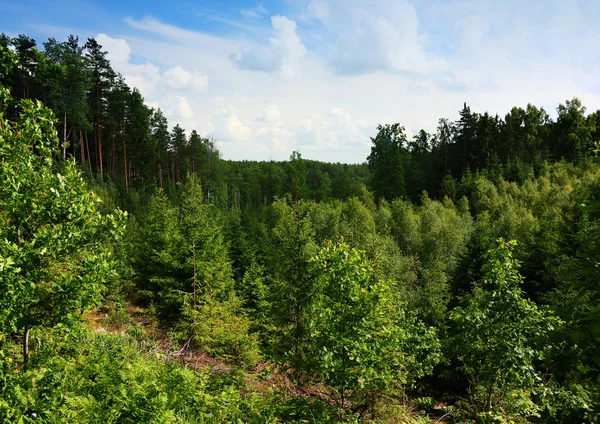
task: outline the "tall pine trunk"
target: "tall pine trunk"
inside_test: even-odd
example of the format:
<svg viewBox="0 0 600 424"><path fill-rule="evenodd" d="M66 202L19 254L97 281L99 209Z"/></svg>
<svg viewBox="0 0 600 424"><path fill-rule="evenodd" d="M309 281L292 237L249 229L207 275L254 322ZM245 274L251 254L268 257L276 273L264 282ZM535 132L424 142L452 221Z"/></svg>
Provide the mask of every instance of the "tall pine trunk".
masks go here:
<svg viewBox="0 0 600 424"><path fill-rule="evenodd" d="M87 153L88 161L88 165L91 171L92 169L92 165L90 153L88 137L87 132L85 134L85 140Z"/></svg>
<svg viewBox="0 0 600 424"><path fill-rule="evenodd" d="M101 177L103 177L103 170L102 143L101 139L100 122L100 118L98 114L97 119L97 143L98 149L99 165L99 169Z"/></svg>
<svg viewBox="0 0 600 424"><path fill-rule="evenodd" d="M112 138L112 163L111 172L113 175L116 174L116 166L115 147L114 139L115 137L113 133Z"/></svg>
<svg viewBox="0 0 600 424"><path fill-rule="evenodd" d="M63 147L62 145L63 160L66 160L66 149L67 129L67 114L65 110L63 118Z"/></svg>
<svg viewBox="0 0 600 424"><path fill-rule="evenodd" d="M162 168L160 147L157 147L158 163L158 174L160 187L161 191L163 189L163 185Z"/></svg>
<svg viewBox="0 0 600 424"><path fill-rule="evenodd" d="M123 119L122 124L122 129L123 147L124 169L124 174L126 191L128 192L129 186L128 176L127 159L127 149L125 133L125 123Z"/></svg>
<svg viewBox="0 0 600 424"><path fill-rule="evenodd" d="M81 129L79 129L80 150L81 162L82 166L84 166L86 162L85 158L85 154L84 143Z"/></svg>

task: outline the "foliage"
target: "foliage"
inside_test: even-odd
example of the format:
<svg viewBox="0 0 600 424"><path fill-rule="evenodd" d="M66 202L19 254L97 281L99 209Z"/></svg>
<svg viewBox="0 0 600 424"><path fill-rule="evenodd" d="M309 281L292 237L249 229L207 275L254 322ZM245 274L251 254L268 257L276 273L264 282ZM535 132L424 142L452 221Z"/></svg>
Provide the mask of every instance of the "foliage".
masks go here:
<svg viewBox="0 0 600 424"><path fill-rule="evenodd" d="M285 404L276 393L259 394L248 390L236 375L216 375L207 369L195 371L166 360L166 356L153 348L128 336L96 333L84 328L64 334L51 332L42 334L39 341L40 349L26 372L13 373L0 389L0 416L12 422L87 422L128 423L149 422L156 423L237 422L275 422L280 408Z"/></svg>
<svg viewBox="0 0 600 424"><path fill-rule="evenodd" d="M365 259L363 254L343 243L334 244L330 241L311 261L316 281L310 305L305 311L307 326L310 335L309 342L306 369L313 378L332 387L337 405L343 412L352 411L362 415L385 389L394 383L411 384L418 378L428 374L439 359L439 344L434 330L410 316L398 305L391 301L388 284L376 279L373 264Z"/></svg>
<svg viewBox="0 0 600 424"><path fill-rule="evenodd" d="M540 383L540 376L535 367L536 363L544 358L544 349L548 332L552 331L560 322L550 311L540 308L531 301L524 297L521 288L522 278L518 272L518 262L513 258L512 251L517 242L505 242L500 238L498 247L489 252L489 257L484 269L484 278L466 298L463 307L458 307L452 311L451 319L456 326L456 355L464 364L464 370L470 378L473 386L473 401L481 405L481 411L487 414L491 412L504 414L514 417L524 417L535 414L537 409L530 399L530 390Z"/></svg>
<svg viewBox="0 0 600 424"><path fill-rule="evenodd" d="M26 350L28 330L35 326L51 327L59 323L67 323L77 318L86 307L98 301L103 282L112 277L113 269L111 242L119 237L123 230L124 215L119 211L103 215L99 211L99 198L87 188L72 159L59 166L52 162L58 146L53 113L38 102L22 101L20 105L21 112L18 122L14 123L4 119L0 120L0 219L0 333L25 332L24 342ZM0 97L7 99L5 90L0 87Z"/></svg>
<svg viewBox="0 0 600 424"><path fill-rule="evenodd" d="M373 175L372 185L375 193L378 199L383 198L389 201L402 196L406 194L405 179L405 170L408 153L406 149L407 140L404 127L399 124L391 125L379 125L377 137L371 139L372 143L371 152L367 159L369 165L369 169Z"/></svg>

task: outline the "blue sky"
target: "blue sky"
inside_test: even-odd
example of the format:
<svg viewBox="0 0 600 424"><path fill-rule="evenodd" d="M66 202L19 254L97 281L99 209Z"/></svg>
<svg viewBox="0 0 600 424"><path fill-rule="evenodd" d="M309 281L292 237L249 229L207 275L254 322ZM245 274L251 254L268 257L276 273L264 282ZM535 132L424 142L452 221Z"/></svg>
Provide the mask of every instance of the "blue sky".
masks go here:
<svg viewBox="0 0 600 424"><path fill-rule="evenodd" d="M367 0L207 1L136 2L116 1L0 1L0 30L11 35L26 33L41 43L49 37L64 39L69 33L96 38L108 51L114 68L123 74L128 83L139 88L150 106L162 108L172 125L176 123L216 139L225 159L286 159L295 148L305 157L329 161L362 162L366 159L377 124L399 122L413 135L421 128L434 132L439 117L455 119L464 101L476 111L504 114L513 106L539 105L552 113L558 104L577 95L590 110L600 109L600 3L596 0Z"/></svg>

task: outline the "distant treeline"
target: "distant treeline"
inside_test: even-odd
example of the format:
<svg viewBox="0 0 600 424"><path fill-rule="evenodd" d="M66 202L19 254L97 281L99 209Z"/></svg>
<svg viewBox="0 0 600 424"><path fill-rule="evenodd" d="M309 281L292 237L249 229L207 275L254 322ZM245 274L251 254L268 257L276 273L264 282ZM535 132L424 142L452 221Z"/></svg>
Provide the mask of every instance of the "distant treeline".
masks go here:
<svg viewBox="0 0 600 424"><path fill-rule="evenodd" d="M193 172L199 177L206 195L223 205L253 208L270 203L274 198L296 190L296 166L287 162L240 162L223 160L212 139L201 136L193 129L189 133L177 124L171 128L162 111L148 107L138 90L127 85L121 75L113 70L105 50L93 37L83 43L73 34L63 43L51 38L39 50L35 40L25 35L11 38L2 33L0 37L0 84L10 88L13 99L39 99L55 112L63 159L72 155L83 168L103 180L112 182L125 199L139 195L146 197L159 187L172 196L176 185ZM374 190L377 200L406 196L416 202L424 189L433 197L454 196L457 185L465 174L484 170L488 175L519 181L538 172L544 162L564 159L576 162L586 158L600 137L600 111L588 114L579 100L575 98L557 106L557 120L552 120L547 112L530 104L525 108L515 107L503 117L473 112L465 103L457 122L442 117L434 134L421 130L410 140L401 124L379 125L367 165L326 164L314 161L303 161L301 196L318 200L343 199L360 194L363 184ZM16 118L16 108L7 108L8 119ZM295 152L291 159L301 157Z"/></svg>

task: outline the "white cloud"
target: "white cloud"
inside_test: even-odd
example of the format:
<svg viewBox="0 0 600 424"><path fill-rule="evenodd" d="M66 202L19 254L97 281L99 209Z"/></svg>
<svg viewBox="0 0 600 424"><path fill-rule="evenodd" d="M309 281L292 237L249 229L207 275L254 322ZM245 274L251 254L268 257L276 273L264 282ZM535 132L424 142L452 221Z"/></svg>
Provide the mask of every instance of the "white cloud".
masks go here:
<svg viewBox="0 0 600 424"><path fill-rule="evenodd" d="M242 141L250 137L252 133L251 129L244 123L240 119L237 115L235 106L228 105L227 107L220 110L213 118L211 124L214 130L214 134L216 138L221 140Z"/></svg>
<svg viewBox="0 0 600 424"><path fill-rule="evenodd" d="M307 14L322 23L324 30L334 39L330 60L333 67L339 74L358 74L377 71L403 72L420 74L433 72L445 68L445 60L426 53L423 36L419 33L419 20L414 6L404 0L387 1L383 0L311 0L307 7Z"/></svg>
<svg viewBox="0 0 600 424"><path fill-rule="evenodd" d="M185 96L173 95L168 95L164 97L160 103L161 106L164 110L165 115L170 118L177 120L187 121L194 118L194 113L192 108L188 100Z"/></svg>
<svg viewBox="0 0 600 424"><path fill-rule="evenodd" d="M197 71L191 72L187 71L180 66L177 66L166 71L163 76L168 87L177 90L190 90L200 92L206 91L208 84L208 76Z"/></svg>
<svg viewBox="0 0 600 424"><path fill-rule="evenodd" d="M116 39L112 38L105 34L101 33L96 36L96 41L108 52L107 59L111 61L112 64L119 63L128 62L130 57L131 49L127 42L123 39Z"/></svg>
<svg viewBox="0 0 600 424"><path fill-rule="evenodd" d="M475 111L505 114L513 106L525 106L530 102L551 111L568 97L579 96L590 111L600 108L599 60L596 53L600 40L600 30L596 24L600 9L589 6L593 0L564 1L554 0L519 3L515 0L496 2L489 0L407 0L374 0L368 3L364 0L306 0L298 14L288 8L287 17L274 16L269 27L265 20L239 16L239 21L257 30L231 33L221 36L183 29L149 18L138 21L128 20L126 45L111 37L106 44L116 59L112 65L125 75L128 83L140 86L148 102L165 110L171 125L179 123L189 132L193 129L204 135L214 135L225 159L287 160L292 150L300 148L305 158L333 161L362 162L367 157L377 124L399 122L415 133L421 128L434 132L438 117L456 119L464 101ZM192 89L194 78L189 75L206 75L211 85L205 92Z"/></svg>
<svg viewBox="0 0 600 424"><path fill-rule="evenodd" d="M280 15L271 17L272 27L272 35L269 40L270 44L268 47L260 45L254 45L242 48L236 53L230 56L231 60L241 69L253 70L270 72L281 71L285 77L292 77L295 75L299 61L303 58L306 53L306 49L296 31L297 27L296 22Z"/></svg>
<svg viewBox="0 0 600 424"><path fill-rule="evenodd" d="M149 62L142 64L134 64L130 62L131 48L125 39L119 38L112 38L105 34L101 33L95 37L98 42L108 54L107 57L111 62L113 69L122 74L127 84L138 89L144 96L149 96L154 92L160 79L160 71L159 67Z"/></svg>
<svg viewBox="0 0 600 424"><path fill-rule="evenodd" d="M281 115L279 109L277 105L268 105L263 111L257 119L258 121L265 122L279 122L281 117Z"/></svg>

